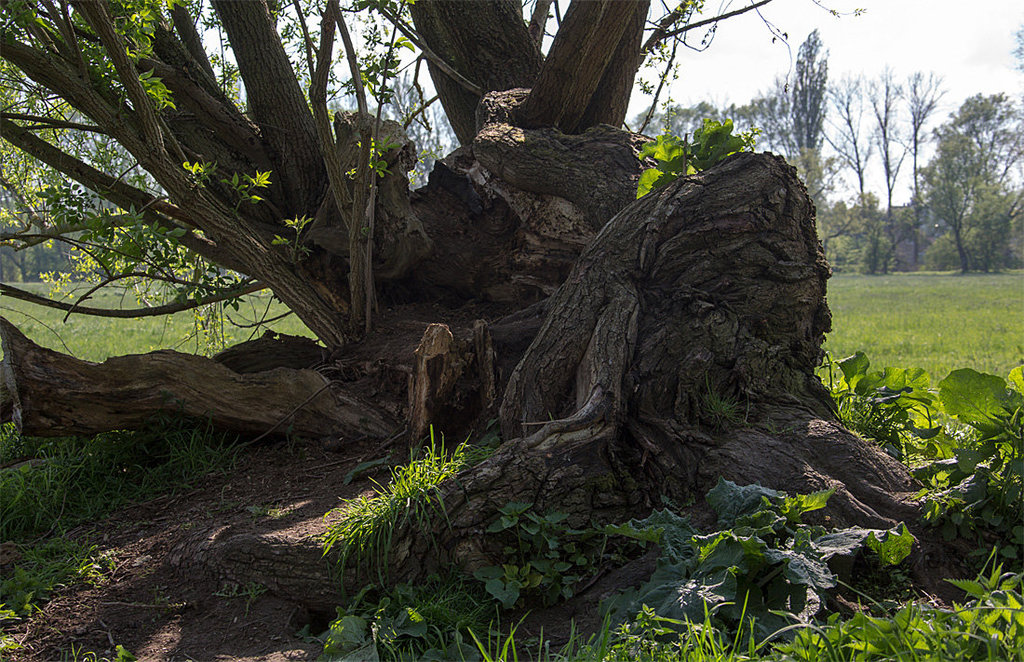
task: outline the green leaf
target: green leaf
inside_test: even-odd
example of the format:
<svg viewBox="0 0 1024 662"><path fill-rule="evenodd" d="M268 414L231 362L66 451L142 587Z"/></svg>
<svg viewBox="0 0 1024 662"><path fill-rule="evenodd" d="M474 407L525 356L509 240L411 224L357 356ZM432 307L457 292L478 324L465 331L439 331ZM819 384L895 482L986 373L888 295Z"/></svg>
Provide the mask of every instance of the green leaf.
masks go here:
<svg viewBox="0 0 1024 662"><path fill-rule="evenodd" d="M851 390L855 389L859 381L867 374L867 370L870 364L869 360L863 352L858 351L852 356L846 358L839 361L838 364Z"/></svg>
<svg viewBox="0 0 1024 662"><path fill-rule="evenodd" d="M655 188L663 186L669 183L677 178L677 176L662 171L656 168L651 168L645 170L641 175L638 185L637 198L641 198Z"/></svg>
<svg viewBox="0 0 1024 662"><path fill-rule="evenodd" d="M859 528L848 528L823 535L811 541L812 546L821 554L822 559L826 560L834 556L852 556L863 546L865 539L875 530Z"/></svg>
<svg viewBox="0 0 1024 662"><path fill-rule="evenodd" d="M631 519L625 526L639 533L632 535L628 533L623 534L637 539L654 541L660 545L663 558L672 563L684 562L693 558L696 552L691 542L692 537L698 533L691 525L688 519L679 515L667 509L662 509L651 513L648 517L642 520Z"/></svg>
<svg viewBox="0 0 1024 662"><path fill-rule="evenodd" d="M385 463L388 461L390 456L387 456L363 462L359 464L345 475L343 480L343 484L347 485L351 483L353 479L370 469Z"/></svg>
<svg viewBox="0 0 1024 662"><path fill-rule="evenodd" d="M966 368L953 371L939 383L939 396L946 413L983 431L990 430L999 417L1013 414L1006 409L1012 398L1004 380L997 376L978 372L972 369Z"/></svg>
<svg viewBox="0 0 1024 662"><path fill-rule="evenodd" d="M477 570L472 574L475 578L482 581L486 581L498 578L503 578L505 575L504 569L499 566L488 566Z"/></svg>
<svg viewBox="0 0 1024 662"><path fill-rule="evenodd" d="M653 158L660 162L665 163L676 161L681 157L685 157L686 150L683 141L676 137L669 135L659 135L655 140L644 145L639 155L641 159L646 158Z"/></svg>
<svg viewBox="0 0 1024 662"><path fill-rule="evenodd" d="M882 562L888 565L896 565L910 554L915 539L903 523L897 527L883 532L871 532L866 539L866 545L876 553Z"/></svg>
<svg viewBox="0 0 1024 662"><path fill-rule="evenodd" d="M802 514L816 510L822 509L826 506L829 499L834 493L836 489L823 490L805 495L797 495L793 497L784 497L781 502L780 507L780 511L790 523L798 523Z"/></svg>
<svg viewBox="0 0 1024 662"><path fill-rule="evenodd" d="M1008 376L1008 381L1013 389L1014 389L1019 393L1024 394L1024 366L1018 366L1011 370Z"/></svg>
<svg viewBox="0 0 1024 662"><path fill-rule="evenodd" d="M784 495L779 492L755 483L747 486L738 486L734 483L719 477L719 483L707 493L706 498L709 505L719 516L719 523L730 527L739 516L752 513L762 508L766 497L770 499Z"/></svg>
<svg viewBox="0 0 1024 662"><path fill-rule="evenodd" d="M485 583L485 590L493 597L500 602L505 609L511 609L518 600L520 593L519 586L514 582L506 583L500 579L491 579Z"/></svg>

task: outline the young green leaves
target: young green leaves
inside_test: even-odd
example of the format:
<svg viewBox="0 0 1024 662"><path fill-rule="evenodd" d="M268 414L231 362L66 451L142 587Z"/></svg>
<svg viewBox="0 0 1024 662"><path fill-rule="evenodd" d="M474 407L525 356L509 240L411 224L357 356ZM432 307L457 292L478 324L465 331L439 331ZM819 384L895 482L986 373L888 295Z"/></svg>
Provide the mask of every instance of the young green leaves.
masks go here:
<svg viewBox="0 0 1024 662"><path fill-rule="evenodd" d="M669 135L661 135L654 141L645 145L640 153L640 158L653 158L658 165L643 172L639 181L637 198L642 197L654 189L666 185L677 178L704 170L718 163L730 155L742 151L753 151L759 129L753 129L733 135L733 123L731 119L720 122L704 118L702 127L694 132L692 142Z"/></svg>

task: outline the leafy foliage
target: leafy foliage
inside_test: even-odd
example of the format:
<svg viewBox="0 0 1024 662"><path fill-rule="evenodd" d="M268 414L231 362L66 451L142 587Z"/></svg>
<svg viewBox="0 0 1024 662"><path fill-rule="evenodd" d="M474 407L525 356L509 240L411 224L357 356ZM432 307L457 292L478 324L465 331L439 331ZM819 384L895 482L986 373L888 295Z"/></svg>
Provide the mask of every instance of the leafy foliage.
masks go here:
<svg viewBox="0 0 1024 662"><path fill-rule="evenodd" d="M883 372L869 371L869 360L860 352L843 360L826 362L824 379L836 400L841 420L852 429L879 442L885 450L912 466L914 475L929 487L925 491L925 521L941 527L945 538L977 536L999 542L1000 554L1014 560L1024 545L1024 526L1020 521L1020 505L1024 490L1024 379L1020 365L1012 370L1007 380L970 369L954 370L933 389L928 374L920 369L886 368ZM986 554L989 544L982 544L978 554Z"/></svg>
<svg viewBox="0 0 1024 662"><path fill-rule="evenodd" d="M729 118L721 122L705 118L700 129L694 132L692 141L662 134L653 142L646 144L641 151L640 158L653 158L657 163L656 167L644 170L639 181L637 197L642 197L655 188L664 186L680 177L707 169L734 153L753 150L759 130L753 129L733 135L733 122Z"/></svg>
<svg viewBox="0 0 1024 662"><path fill-rule="evenodd" d="M369 586L361 592L345 607L337 608L337 617L322 637L324 648L319 659L326 662L357 661L380 659L412 659L430 661L479 659L475 647L470 640L470 632L488 627L489 612L478 585L469 583L457 577L443 578L434 575L419 586L401 584L383 595L375 594Z"/></svg>
<svg viewBox="0 0 1024 662"><path fill-rule="evenodd" d="M739 486L723 479L707 495L708 504L719 516L720 531L698 535L684 519L658 511L646 520L629 522L634 531L655 530L666 544L654 574L646 584L614 599L605 608L616 621L635 615L646 605L660 616L680 624L700 623L708 618L717 625L735 628L750 627L762 637L817 613L828 590L836 586L837 578L827 563L834 557L852 557L865 547L875 551L882 563L897 564L909 554L913 539L904 525L888 531L853 528L835 531L801 523L804 514L824 507L832 491L792 496L757 485Z"/></svg>
<svg viewBox="0 0 1024 662"><path fill-rule="evenodd" d="M504 550L507 561L501 565L484 567L474 572L474 577L483 582L485 590L507 609L512 608L528 595L537 594L544 605L551 605L562 599L572 597L575 586L583 576L593 570L594 560L593 541L598 532L592 529L579 530L568 527L564 524L568 514L556 512L541 515L531 511L533 503L513 502L500 509L500 516L486 529L489 534L513 533L516 545L507 545Z"/></svg>
<svg viewBox="0 0 1024 662"><path fill-rule="evenodd" d="M778 644L776 648L783 659L800 661L837 660L1024 660L1019 644L1024 637L1024 599L1021 574L1003 573L998 565L988 577L980 577L975 581L950 581L968 594L971 600L948 611L910 603L900 609L889 619L859 613L844 622L834 615L824 626L798 629L792 642Z"/></svg>

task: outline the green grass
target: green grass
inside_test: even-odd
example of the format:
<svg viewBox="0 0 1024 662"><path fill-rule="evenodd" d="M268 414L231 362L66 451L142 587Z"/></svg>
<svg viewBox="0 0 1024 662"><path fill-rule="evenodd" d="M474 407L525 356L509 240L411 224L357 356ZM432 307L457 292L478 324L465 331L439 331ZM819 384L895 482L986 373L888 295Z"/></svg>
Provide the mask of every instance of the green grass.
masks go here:
<svg viewBox="0 0 1024 662"><path fill-rule="evenodd" d="M233 463L235 436L178 421L155 422L149 427L138 431L105 433L92 438L37 438L18 435L11 424L0 426L0 465L12 465L0 470L0 541L14 544L21 557L0 580L0 624L7 619L29 616L58 588L82 581L98 582L102 579L104 558L95 554L95 549L62 536L77 525L99 519L120 506L187 488L194 480L210 472L227 468ZM0 641L0 652L11 642Z"/></svg>
<svg viewBox="0 0 1024 662"><path fill-rule="evenodd" d="M833 331L827 336L826 348L839 358L864 350L875 370L887 367L921 367L937 381L954 369L967 367L1005 377L1013 367L1024 363L1024 272L967 276L929 273L881 276L837 275L828 282L828 301L833 317Z"/></svg>
<svg viewBox="0 0 1024 662"><path fill-rule="evenodd" d="M836 275L829 281L828 300L833 316L833 330L827 337L826 348L839 358L863 350L878 370L887 366L922 367L937 381L956 368L967 367L1005 377L1011 368L1024 362L1024 272L1013 273L958 275L934 273L899 274L886 276ZM241 328L227 324L204 331L192 310L168 317L124 320L73 315L64 323L64 313L6 298L0 301L0 311L36 343L96 362L116 354L137 353L166 348L203 353L243 341L267 328L294 335L312 335L293 314L259 329ZM239 311L226 310L229 319L245 323L286 313L286 308L265 292L245 297ZM120 301L114 293L99 294L91 305L117 307ZM45 294L45 284L18 285ZM131 300L124 307L135 307Z"/></svg>
<svg viewBox="0 0 1024 662"><path fill-rule="evenodd" d="M224 347L261 335L268 328L287 334L313 336L293 314L259 328L243 328L229 324L204 324L194 311L186 311L170 316L130 319L111 318L73 314L64 322L65 312L4 297L0 301L0 314L17 326L26 336L40 345L92 361L101 361L110 356L134 353L143 353L158 349L171 349L192 353L213 353ZM266 291L244 297L238 311L228 307L223 310L230 319L242 324L250 324L259 319L271 319L288 311ZM137 308L136 301L123 299L115 292L100 292L83 305L106 308ZM47 285L38 283L20 284L16 286L44 296L47 292Z"/></svg>
<svg viewBox="0 0 1024 662"><path fill-rule="evenodd" d="M343 517L329 526L324 538L324 555L336 551L337 567L342 570L351 559L361 566L367 563L377 568L380 573L386 572L392 534L399 525L410 518L415 520L419 528L428 531L436 519L445 517L445 511L437 488L443 481L456 475L460 470L482 460L491 450L480 446L470 447L466 442L460 444L448 455L441 440L435 442L432 429L430 443L422 448L419 457L413 457L409 463L392 469L390 480L386 486L378 484L375 494L344 501L341 506L331 511L328 515L339 514Z"/></svg>
<svg viewBox="0 0 1024 662"><path fill-rule="evenodd" d="M230 466L235 455L230 446L236 437L205 428L167 421L139 431L105 433L92 438L37 438L19 436L10 424L0 428L0 465L26 458L32 462L0 471L0 540L22 541L37 536L62 533L82 523L100 518L119 506L187 487L194 479L212 471Z"/></svg>

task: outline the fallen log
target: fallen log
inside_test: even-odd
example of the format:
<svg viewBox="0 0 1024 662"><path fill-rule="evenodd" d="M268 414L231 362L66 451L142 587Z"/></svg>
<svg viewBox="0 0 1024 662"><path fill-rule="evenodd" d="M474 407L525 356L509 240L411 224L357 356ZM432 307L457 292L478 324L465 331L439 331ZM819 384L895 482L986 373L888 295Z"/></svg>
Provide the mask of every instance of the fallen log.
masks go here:
<svg viewBox="0 0 1024 662"><path fill-rule="evenodd" d="M109 358L101 363L88 362L36 345L5 318L0 317L0 339L4 355L0 367L0 409L4 422L13 421L24 434L39 436L93 435L112 430L137 428L158 413L171 413L209 421L215 427L249 436L269 434L280 437L289 434L312 438L346 436L387 437L399 424L378 408L313 370L280 367L243 375L212 359L168 350Z"/></svg>

